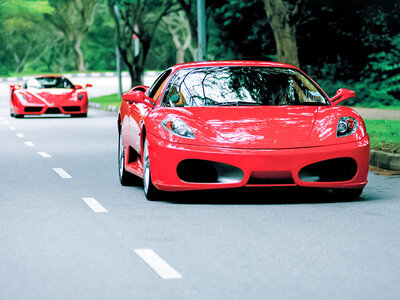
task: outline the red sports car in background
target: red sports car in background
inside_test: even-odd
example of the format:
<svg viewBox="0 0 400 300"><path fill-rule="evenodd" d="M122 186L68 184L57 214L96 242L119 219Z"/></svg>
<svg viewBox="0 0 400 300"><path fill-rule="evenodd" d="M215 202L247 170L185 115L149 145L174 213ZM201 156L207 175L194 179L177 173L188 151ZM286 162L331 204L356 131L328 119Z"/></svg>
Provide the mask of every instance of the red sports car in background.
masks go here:
<svg viewBox="0 0 400 300"><path fill-rule="evenodd" d="M353 109L336 105L344 100L355 96L355 92L340 88L336 95L329 99L319 86L302 71L290 65L266 62L228 61L224 62L202 62L177 65L164 71L151 87L137 86L124 95L118 118L119 146L119 180L124 185L130 184L134 176L143 178L145 196L149 199L157 198L160 191L176 191L243 187L296 186L331 189L347 199L359 197L367 181L369 161L369 140L363 120Z"/></svg>
<svg viewBox="0 0 400 300"><path fill-rule="evenodd" d="M10 85L11 98L10 105L10 115L18 118L27 115L56 114L69 114L74 117L87 117L88 103L87 87L91 87L93 85L87 84L84 89L81 85L73 85L66 77L50 75L48 76L35 76L26 81L23 86L17 85Z"/></svg>

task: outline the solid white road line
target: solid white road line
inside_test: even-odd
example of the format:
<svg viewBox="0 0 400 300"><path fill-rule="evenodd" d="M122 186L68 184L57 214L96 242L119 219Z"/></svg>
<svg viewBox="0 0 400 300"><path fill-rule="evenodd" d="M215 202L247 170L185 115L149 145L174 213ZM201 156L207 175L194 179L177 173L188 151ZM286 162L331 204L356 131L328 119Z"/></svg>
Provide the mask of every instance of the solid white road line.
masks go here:
<svg viewBox="0 0 400 300"><path fill-rule="evenodd" d="M34 145L34 143L29 141L25 142L26 146L31 147L35 146Z"/></svg>
<svg viewBox="0 0 400 300"><path fill-rule="evenodd" d="M44 158L52 158L52 156L45 152L38 152L36 153Z"/></svg>
<svg viewBox="0 0 400 300"><path fill-rule="evenodd" d="M23 138L24 138L24 134L20 133L15 134L18 136L16 137Z"/></svg>
<svg viewBox="0 0 400 300"><path fill-rule="evenodd" d="M10 126L9 129L12 130L16 130L16 127L12 126Z"/></svg>
<svg viewBox="0 0 400 300"><path fill-rule="evenodd" d="M107 212L107 210L95 199L91 197L82 197L82 200L95 212Z"/></svg>
<svg viewBox="0 0 400 300"><path fill-rule="evenodd" d="M153 251L154 250L148 249L134 249L135 253L141 257L162 279L179 279L183 276L179 273Z"/></svg>
<svg viewBox="0 0 400 300"><path fill-rule="evenodd" d="M66 179L72 178L72 176L71 176L62 168L53 168L53 169L61 178Z"/></svg>

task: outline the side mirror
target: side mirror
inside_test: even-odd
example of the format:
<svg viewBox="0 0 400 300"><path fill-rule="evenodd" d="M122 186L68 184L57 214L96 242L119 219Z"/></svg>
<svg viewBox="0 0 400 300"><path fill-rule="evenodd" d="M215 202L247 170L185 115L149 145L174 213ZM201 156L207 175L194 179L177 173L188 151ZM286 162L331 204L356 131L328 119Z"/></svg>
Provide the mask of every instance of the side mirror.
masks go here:
<svg viewBox="0 0 400 300"><path fill-rule="evenodd" d="M138 90L133 89L127 93L123 94L122 98L124 102L125 101L144 104L149 107L153 108L156 102L154 99L147 97L142 89L138 89Z"/></svg>
<svg viewBox="0 0 400 300"><path fill-rule="evenodd" d="M75 89L82 89L83 88L82 85L74 85L75 87Z"/></svg>
<svg viewBox="0 0 400 300"><path fill-rule="evenodd" d="M10 85L10 89L13 90L19 89L23 86L19 85L15 84L16 85Z"/></svg>
<svg viewBox="0 0 400 300"><path fill-rule="evenodd" d="M85 88L93 87L93 85L91 84L86 84Z"/></svg>
<svg viewBox="0 0 400 300"><path fill-rule="evenodd" d="M330 99L332 105L336 105L345 100L352 98L354 98L356 95L355 91L347 89L341 88L342 89L338 89L335 96Z"/></svg>

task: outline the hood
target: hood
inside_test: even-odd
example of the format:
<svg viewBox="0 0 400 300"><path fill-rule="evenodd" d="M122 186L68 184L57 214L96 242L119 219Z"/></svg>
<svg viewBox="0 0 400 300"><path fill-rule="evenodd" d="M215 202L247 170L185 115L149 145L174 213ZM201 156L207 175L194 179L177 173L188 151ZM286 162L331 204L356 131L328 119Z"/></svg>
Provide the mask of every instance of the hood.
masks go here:
<svg viewBox="0 0 400 300"><path fill-rule="evenodd" d="M48 106L56 106L62 103L63 101L68 100L76 100L76 90L72 89L57 89L51 88L53 89L30 89L26 90L26 95L37 100L39 100Z"/></svg>
<svg viewBox="0 0 400 300"><path fill-rule="evenodd" d="M160 122L167 116L174 116L178 117L187 123L191 128L196 137L195 139L191 140L180 138L179 142L201 145L236 148L268 149L302 147L306 144L312 134L318 111L318 107L312 106L248 106L236 107L193 107L181 109L173 108L161 108L154 112L152 119L156 122ZM161 133L161 138L172 140L170 136L159 126L155 132Z"/></svg>

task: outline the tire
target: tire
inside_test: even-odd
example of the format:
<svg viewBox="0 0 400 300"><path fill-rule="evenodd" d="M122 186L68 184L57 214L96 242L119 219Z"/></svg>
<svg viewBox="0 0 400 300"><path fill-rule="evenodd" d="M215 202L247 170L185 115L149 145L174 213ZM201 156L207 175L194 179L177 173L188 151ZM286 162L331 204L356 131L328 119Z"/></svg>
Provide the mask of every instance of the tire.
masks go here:
<svg viewBox="0 0 400 300"><path fill-rule="evenodd" d="M341 199L346 200L358 200L361 195L363 191L363 188L359 188L361 189L336 189L333 191L335 196Z"/></svg>
<svg viewBox="0 0 400 300"><path fill-rule="evenodd" d="M123 145L122 129L119 133L118 152L118 171L120 184L124 186L128 186L137 185L139 181L138 177L126 171L125 166L125 151Z"/></svg>
<svg viewBox="0 0 400 300"><path fill-rule="evenodd" d="M87 113L82 113L80 114L71 114L71 117L76 118L86 118L87 117Z"/></svg>
<svg viewBox="0 0 400 300"><path fill-rule="evenodd" d="M148 200L158 200L160 196L161 192L153 185L152 181L149 156L148 145L147 140L145 139L143 147L143 188L145 196Z"/></svg>

